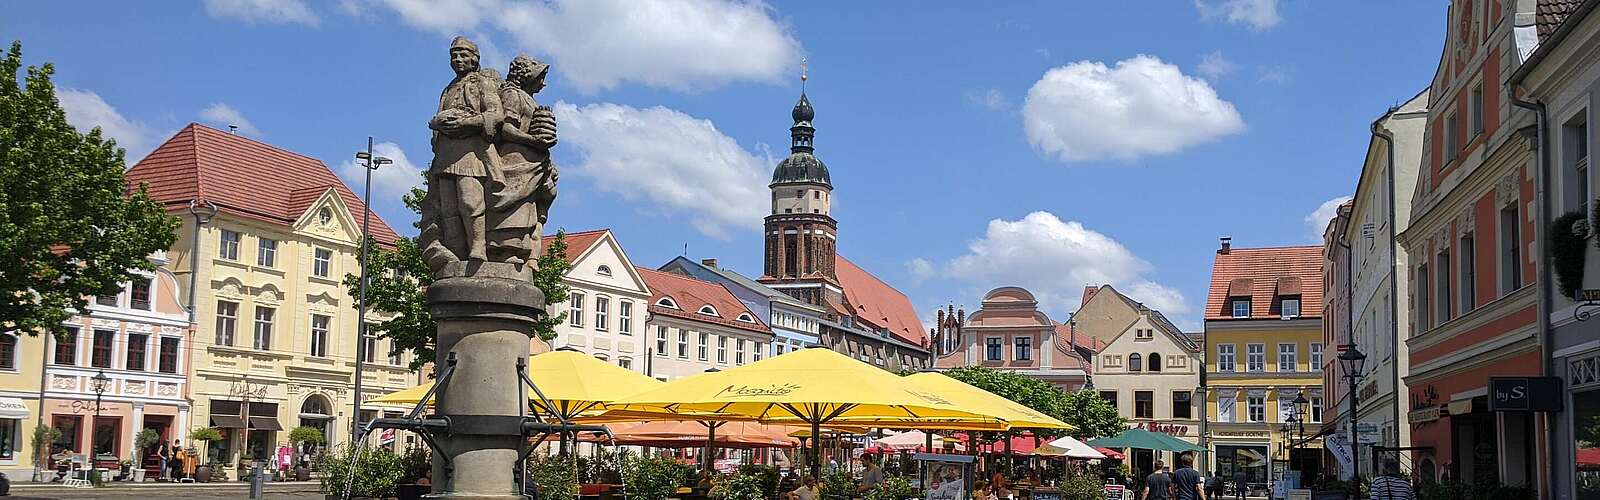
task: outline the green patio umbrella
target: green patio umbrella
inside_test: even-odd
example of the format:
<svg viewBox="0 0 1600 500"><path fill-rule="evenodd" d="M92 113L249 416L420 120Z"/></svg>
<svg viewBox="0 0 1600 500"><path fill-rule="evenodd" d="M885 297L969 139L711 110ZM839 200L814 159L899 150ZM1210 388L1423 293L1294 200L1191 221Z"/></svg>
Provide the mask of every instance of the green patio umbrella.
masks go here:
<svg viewBox="0 0 1600 500"><path fill-rule="evenodd" d="M1091 446L1109 448L1133 448L1180 452L1203 452L1204 449L1196 445L1160 433L1134 428L1126 431L1114 437L1091 440L1087 443Z"/></svg>

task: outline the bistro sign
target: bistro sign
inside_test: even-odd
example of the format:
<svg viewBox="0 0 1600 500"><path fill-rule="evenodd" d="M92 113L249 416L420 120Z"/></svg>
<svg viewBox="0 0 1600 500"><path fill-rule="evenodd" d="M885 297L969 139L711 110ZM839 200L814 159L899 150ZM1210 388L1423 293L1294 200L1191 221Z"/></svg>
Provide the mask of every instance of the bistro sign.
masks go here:
<svg viewBox="0 0 1600 500"><path fill-rule="evenodd" d="M1173 435L1187 435L1188 425L1153 422L1136 422L1131 427L1133 428Z"/></svg>

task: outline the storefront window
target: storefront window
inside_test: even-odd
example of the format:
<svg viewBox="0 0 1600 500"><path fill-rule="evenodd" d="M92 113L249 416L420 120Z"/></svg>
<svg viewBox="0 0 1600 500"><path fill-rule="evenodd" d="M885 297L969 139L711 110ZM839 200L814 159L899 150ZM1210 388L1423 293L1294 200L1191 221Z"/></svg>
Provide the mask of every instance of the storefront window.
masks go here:
<svg viewBox="0 0 1600 500"><path fill-rule="evenodd" d="M1574 439L1576 443L1576 498L1580 500L1600 500L1600 388L1574 393L1572 413Z"/></svg>
<svg viewBox="0 0 1600 500"><path fill-rule="evenodd" d="M1218 445L1216 453L1217 459L1217 476L1230 485L1230 491L1235 491L1239 486L1233 484L1236 472L1242 471L1244 475L1244 483L1247 490L1260 490L1265 488L1268 481L1268 446L1263 444L1238 446L1230 445Z"/></svg>
<svg viewBox="0 0 1600 500"><path fill-rule="evenodd" d="M120 417L110 417L102 416L95 419L95 424L93 435L94 454L98 456L105 455L116 457L121 455L118 445L120 441L119 434L121 421Z"/></svg>
<svg viewBox="0 0 1600 500"><path fill-rule="evenodd" d="M16 460L16 455L17 447L19 443L18 439L21 420L13 419L0 419L0 460Z"/></svg>
<svg viewBox="0 0 1600 500"><path fill-rule="evenodd" d="M80 433L82 417L75 415L55 415L52 419L52 424L59 432L59 436L52 445L52 455L63 451L74 452L80 452Z"/></svg>

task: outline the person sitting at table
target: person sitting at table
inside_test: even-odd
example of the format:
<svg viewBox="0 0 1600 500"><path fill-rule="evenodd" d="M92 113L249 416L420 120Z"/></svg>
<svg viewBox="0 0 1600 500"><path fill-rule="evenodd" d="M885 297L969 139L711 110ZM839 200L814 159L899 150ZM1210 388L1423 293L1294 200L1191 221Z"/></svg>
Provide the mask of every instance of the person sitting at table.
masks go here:
<svg viewBox="0 0 1600 500"><path fill-rule="evenodd" d="M989 483L982 481L976 481L975 486L974 494L973 496L974 500L998 500L998 496L997 496Z"/></svg>
<svg viewBox="0 0 1600 500"><path fill-rule="evenodd" d="M818 500L820 497L820 491L815 476L807 475L803 480L801 485L792 491L788 492L786 496L786 500Z"/></svg>
<svg viewBox="0 0 1600 500"><path fill-rule="evenodd" d="M884 473L881 467L877 463L873 455L863 455L861 459L864 466L864 470L862 474L861 482L856 489L857 493L862 493L875 488L883 482L884 478Z"/></svg>
<svg viewBox="0 0 1600 500"><path fill-rule="evenodd" d="M988 483L993 494L1000 498L1009 498L1012 494L1005 476L999 469L996 469Z"/></svg>

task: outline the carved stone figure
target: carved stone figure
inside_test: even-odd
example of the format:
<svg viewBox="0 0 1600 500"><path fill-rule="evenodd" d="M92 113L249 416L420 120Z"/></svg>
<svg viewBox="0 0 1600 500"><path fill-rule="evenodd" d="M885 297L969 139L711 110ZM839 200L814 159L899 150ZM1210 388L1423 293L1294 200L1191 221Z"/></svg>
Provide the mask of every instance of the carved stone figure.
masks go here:
<svg viewBox="0 0 1600 500"><path fill-rule="evenodd" d="M478 50L475 44L463 37L455 37L450 48L450 64L456 75L441 95L438 111L428 123L433 132L432 145L435 156L428 170L428 199L424 200L422 236L425 256L437 276L446 263L464 261L488 261L486 186L499 166L494 140L504 118L499 93L499 78L493 71L480 68Z"/></svg>
<svg viewBox="0 0 1600 500"><path fill-rule="evenodd" d="M554 115L549 107L539 106L532 96L543 89L549 66L525 55L520 55L511 62L506 81L500 86L500 97L504 113L496 147L499 154L501 167L490 186L489 248L491 261L530 262L537 257L540 246L540 238L550 205L555 199L558 173L549 151L556 143L556 128Z"/></svg>

